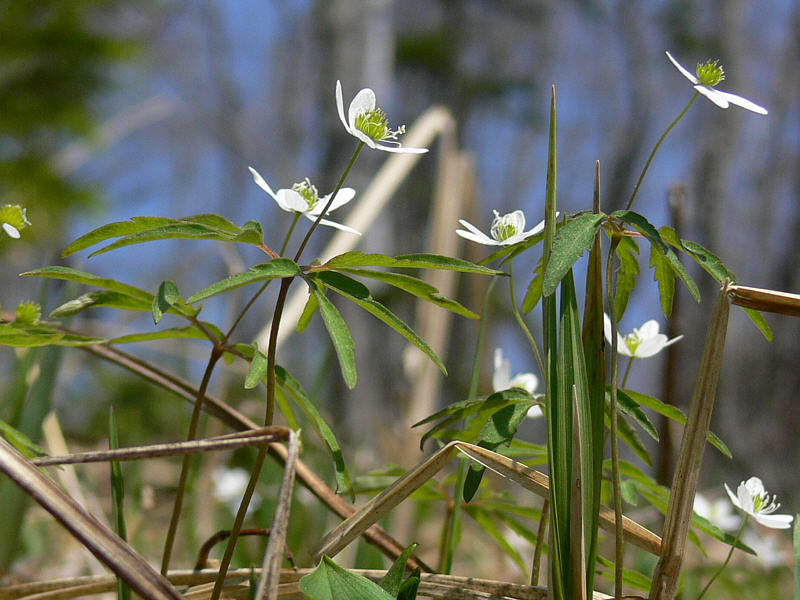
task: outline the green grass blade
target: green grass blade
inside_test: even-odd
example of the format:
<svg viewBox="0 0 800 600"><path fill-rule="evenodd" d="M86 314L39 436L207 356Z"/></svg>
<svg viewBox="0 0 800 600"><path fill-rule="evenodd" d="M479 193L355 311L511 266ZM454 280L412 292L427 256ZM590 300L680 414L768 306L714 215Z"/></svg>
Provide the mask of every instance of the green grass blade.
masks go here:
<svg viewBox="0 0 800 600"><path fill-rule="evenodd" d="M110 461L110 477L112 500L112 516L117 534L122 540L127 541L127 529L124 517L124 481L122 475L120 463L116 461ZM109 449L119 449L118 430L114 412L112 405L109 412ZM118 600L131 600L131 588L122 578L117 577Z"/></svg>

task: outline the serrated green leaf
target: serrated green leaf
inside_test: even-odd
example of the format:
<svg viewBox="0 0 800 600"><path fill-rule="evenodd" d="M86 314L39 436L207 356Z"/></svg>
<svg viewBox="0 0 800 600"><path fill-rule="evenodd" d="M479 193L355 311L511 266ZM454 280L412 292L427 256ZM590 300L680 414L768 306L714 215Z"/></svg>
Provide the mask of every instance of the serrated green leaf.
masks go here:
<svg viewBox="0 0 800 600"><path fill-rule="evenodd" d="M755 309L744 307L742 307L746 314L769 342L773 342L773 335L769 325L761 312Z"/></svg>
<svg viewBox="0 0 800 600"><path fill-rule="evenodd" d="M90 308L103 307L107 307L125 310L130 310L150 312L152 308L152 299L146 301L138 299L126 294L105 290L96 290L82 295L61 305L52 311L49 316L53 318L70 317L83 311Z"/></svg>
<svg viewBox="0 0 800 600"><path fill-rule="evenodd" d="M619 242L616 248L616 254L620 262L617 279L617 288L615 298L615 307L618 320L624 315L631 292L635 286L636 280L639 273L639 267L637 255L639 251L638 245L632 237L622 237Z"/></svg>
<svg viewBox="0 0 800 600"><path fill-rule="evenodd" d="M85 272L62 266L50 266L26 272L20 274L20 276L33 276L72 281L92 286L126 295L132 298L140 300L149 305L152 301L153 295L145 290L113 279L101 277L91 273Z"/></svg>
<svg viewBox="0 0 800 600"><path fill-rule="evenodd" d="M179 291L175 283L169 280L165 280L160 285L156 295L153 297L152 308L151 308L155 324L159 323L164 313L170 309L179 299L180 296Z"/></svg>
<svg viewBox="0 0 800 600"><path fill-rule="evenodd" d="M250 366L244 383L244 389L251 389L255 387L266 377L268 368L268 360L266 355L254 344L254 354L250 362Z"/></svg>
<svg viewBox="0 0 800 600"><path fill-rule="evenodd" d="M212 213L204 213L181 218L177 221L181 222L194 223L205 225L212 228L235 234L239 233L241 229L229 220L219 215ZM251 221L247 223L254 223Z"/></svg>
<svg viewBox="0 0 800 600"><path fill-rule="evenodd" d="M629 224L643 235L654 245L658 246L661 251L665 252L669 249L657 229L642 215L630 210L621 210L613 212L610 216L621 220Z"/></svg>
<svg viewBox="0 0 800 600"><path fill-rule="evenodd" d="M256 221L248 221L243 227L240 233L235 236L232 241L250 244L253 245L259 245L263 244L263 229L261 224Z"/></svg>
<svg viewBox="0 0 800 600"><path fill-rule="evenodd" d="M665 255L671 266L675 274L683 281L695 300L699 303L701 299L699 290L696 284L686 268L678 258L674 251L669 247ZM665 227L661 227L659 230L663 240L674 246L674 245L681 249L680 242L673 228Z"/></svg>
<svg viewBox="0 0 800 600"><path fill-rule="evenodd" d="M534 276L529 285L522 306L522 310L524 314L527 314L537 306L542 296L542 291L544 268L543 256L540 258L534 271Z"/></svg>
<svg viewBox="0 0 800 600"><path fill-rule="evenodd" d="M400 589L408 560L418 546L418 543L411 543L394 562L382 579L378 582L381 587L394 597L396 597Z"/></svg>
<svg viewBox="0 0 800 600"><path fill-rule="evenodd" d="M349 571L339 566L326 556L323 556L319 564L315 570L301 578L299 584L301 591L312 600L397 600L377 584L358 574Z"/></svg>
<svg viewBox="0 0 800 600"><path fill-rule="evenodd" d="M338 269L344 267L360 267L379 266L405 268L414 268L450 270L491 275L501 275L505 273L460 259L431 254L413 254L394 257L378 254L366 254L360 251L351 251L335 257L326 262L323 267L330 269Z"/></svg>
<svg viewBox="0 0 800 600"><path fill-rule="evenodd" d="M718 282L723 283L727 278L734 284L736 281L736 277L722 262L720 258L698 243L682 239L681 244L691 257Z"/></svg>
<svg viewBox="0 0 800 600"><path fill-rule="evenodd" d="M336 475L337 489L340 493L350 490L352 497L352 488L341 448L332 430L308 396L300 383L289 374L287 370L277 364L275 368L276 381L279 387L290 397L306 416L317 434L326 446L332 457Z"/></svg>
<svg viewBox="0 0 800 600"><path fill-rule="evenodd" d="M440 294L437 288L417 278L403 274L350 267L344 267L337 270L337 271L353 275L365 277L386 283L408 293L465 317L476 319L480 317L476 314L467 309L459 303Z"/></svg>
<svg viewBox="0 0 800 600"><path fill-rule="evenodd" d="M196 293L186 301L190 304L195 303L213 296L256 282L279 278L293 277L301 274L301 269L294 261L284 258L278 258L269 262L253 266L247 272L239 273L211 285Z"/></svg>
<svg viewBox="0 0 800 600"><path fill-rule="evenodd" d="M556 235L549 261L546 268L542 284L542 295L549 296L554 293L559 283L581 256L591 248L596 234L606 216L601 213L590 213L581 214L569 221L560 229Z"/></svg>
<svg viewBox="0 0 800 600"><path fill-rule="evenodd" d="M354 351L354 342L346 323L339 312L314 279L308 277L307 282L319 305L319 311L335 349L346 385L351 389L356 385L357 375Z"/></svg>
<svg viewBox="0 0 800 600"><path fill-rule="evenodd" d="M208 339L205 333L196 325L193 324L185 327L175 328L170 328L147 332L130 334L113 338L107 342L110 344L122 344L169 339ZM212 323L203 321L203 325L217 337L217 341L223 339L224 335L217 326Z"/></svg>
<svg viewBox="0 0 800 600"><path fill-rule="evenodd" d="M658 283L659 295L663 313L665 317L669 317L672 311L675 286L675 275L671 265L663 252L658 246L651 244L650 249L650 267L654 269L654 279Z"/></svg>
<svg viewBox="0 0 800 600"><path fill-rule="evenodd" d="M145 216L141 217L134 217L130 220L111 223L100 227L81 236L74 241L65 248L62 253L62 257L66 257L77 252L101 242L109 239L128 235L163 225L169 224L173 219L158 217L152 217Z"/></svg>
<svg viewBox="0 0 800 600"><path fill-rule="evenodd" d="M655 441L659 441L659 435L655 427L645 413L640 409L638 404L627 394L618 389L618 406L619 410L629 416ZM610 388L606 387L606 399L609 401Z"/></svg>
<svg viewBox="0 0 800 600"><path fill-rule="evenodd" d="M379 302L371 297L367 288L358 282L339 273L327 271L329 272L318 272L308 279L320 278L325 284L338 293L346 297L389 326L415 345L427 355L443 373L447 374L445 366L431 348L405 323Z"/></svg>
<svg viewBox="0 0 800 600"><path fill-rule="evenodd" d="M223 241L233 241L234 234L198 223L181 221L153 228L126 236L119 240L91 253L89 258L124 247L152 241L157 241L169 239L201 239Z"/></svg>
<svg viewBox="0 0 800 600"><path fill-rule="evenodd" d="M309 296L304 307L304 309L298 321L297 328L297 333L304 331L310 322L313 316L318 309L319 305L315 295L309 292Z"/></svg>

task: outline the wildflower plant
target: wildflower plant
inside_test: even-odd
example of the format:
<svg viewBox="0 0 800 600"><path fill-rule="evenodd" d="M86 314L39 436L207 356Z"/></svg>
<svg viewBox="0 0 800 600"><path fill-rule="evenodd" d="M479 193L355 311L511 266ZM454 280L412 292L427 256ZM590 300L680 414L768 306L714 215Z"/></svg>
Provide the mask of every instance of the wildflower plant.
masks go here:
<svg viewBox="0 0 800 600"><path fill-rule="evenodd" d="M336 111L346 131L358 141L333 191L322 196L309 177L276 192L252 166L253 181L274 200L281 214L290 213L282 240L265 240L263 224L253 219L238 225L219 215L202 213L181 218L139 216L98 227L75 240L62 252L65 258L94 247L89 257L167 238L246 245L262 253L261 262L184 295L176 282L165 280L154 290L67 266L43 267L21 275L69 281L93 288L51 310L49 319L70 317L102 307L153 314L153 329L104 339L77 334L53 321L42 320L39 306L21 303L14 319L0 323L0 343L10 346L61 345L86 347L192 400L193 407L180 448L184 453L159 573L125 543L57 493L37 465L0 442L0 463L40 499L48 492L61 500L45 506L65 522L71 517L96 535L84 543L143 597L181 597L167 579L189 479L190 451L202 445L232 444L231 436L198 440L203 409L245 431L236 442L255 445L257 454L249 473L219 470L215 497L227 506L231 487L236 487L234 513L210 599L219 599L249 508L267 497L255 490L270 446L286 463L256 596L277 597L278 571L295 474L347 520L321 539L315 555L319 566L298 583L307 598L336 600L414 598L423 580L418 570L403 578L415 549L399 550L374 523L427 480L457 450L463 454L455 479L427 489L428 497L442 500L448 508L441 527L440 572L449 573L458 551L462 515L472 518L539 584L539 564L547 540L549 597L559 600L592 596L600 567L613 571L615 597L623 598L623 582L650 589L652 600L674 597L705 440L729 456L726 445L707 428L711 407L696 408L701 402L713 402L722 344L709 333L699 385L688 416L650 395L625 388L634 358L651 358L683 337L667 338L652 319L623 337L618 328L637 278L639 243L648 244L662 312L670 317L677 279L700 301L699 289L680 258L694 260L723 287L719 313L727 319L727 291L735 277L711 251L632 210L640 185L660 145L700 93L722 108L733 103L758 113L767 112L751 102L715 88L725 75L717 62L703 63L693 75L667 56L692 83L696 94L655 144L624 210L603 213L600 196L600 166L596 164L592 209L559 217L557 202L557 117L555 87L551 99L544 220L527 231L524 212L495 213L488 235L462 218L451 234L492 249L478 264L455 257L421 253L395 256L351 250L323 261L305 256L308 242L321 225L359 233L327 218L355 197L356 191L343 185L364 147L394 153L426 153L427 149L402 146L403 126L392 129L371 88L361 89L345 111L341 83L335 87ZM308 295L298 330L317 317L326 329L344 384L351 389L358 383L353 334L332 297L358 306L421 350L446 375L445 364L426 341L372 294L367 284L373 280L472 320L480 315L443 294L415 274L431 269L492 278L482 311L485 318L495 282L508 283L511 309L538 373L515 374L500 349L495 350L491 391L482 394L481 367L491 359L483 355L486 319L482 317L467 395L418 422L421 446L438 444L435 456L413 469L357 510L298 466L299 441L293 406L304 416L304 436L312 432L328 450L339 493L355 496L344 450L303 383L303 376L276 362L277 340L290 287L302 286ZM647 465L651 459L640 435L659 438L646 410L685 424L700 448L681 455L691 466L670 492L639 467L620 458L620 441ZM203 339L209 354L198 386L116 351L118 345L179 338ZM788 527L792 517L774 514L778 506L754 477L727 494L746 515L735 538L700 516L691 525L735 547L749 516L770 527ZM207 394L220 360L243 365L242 387L264 391L261 427ZM378 584L338 566L324 551L363 533L397 560ZM238 330L243 319L271 284L279 287L268 307L272 317L266 348ZM226 329L205 318L203 302L245 288L250 298ZM539 506L520 506L494 493L483 476L487 466L543 498ZM623 499L636 503L640 497L667 515L664 538L623 517ZM653 577L624 570L626 540L660 557ZM28 225L23 208L5 206L0 213L3 229L14 238ZM519 296L513 261L525 252L538 263ZM545 417L545 440L521 440L518 429L529 416ZM525 560L500 533L509 527L535 545L532 560ZM573 267L588 252L583 305L580 309ZM42 452L4 424L4 433L26 457ZM614 531L614 560L600 556L600 527ZM301 218L311 221L293 252L287 252ZM745 309L766 336L770 331L759 311ZM618 355L631 358L620 383ZM721 315L711 330L724 338L725 321ZM167 314L182 321L180 328L161 325ZM294 428L275 427L279 411ZM530 320L535 308L542 313L538 328ZM532 468L546 462L548 476ZM539 521L535 535L528 521Z"/></svg>

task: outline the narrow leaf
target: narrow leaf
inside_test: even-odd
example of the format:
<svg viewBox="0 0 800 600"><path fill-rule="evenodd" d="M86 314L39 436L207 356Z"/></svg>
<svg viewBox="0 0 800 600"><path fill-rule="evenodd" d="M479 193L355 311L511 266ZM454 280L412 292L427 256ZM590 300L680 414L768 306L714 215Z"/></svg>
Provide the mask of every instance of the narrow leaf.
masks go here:
<svg viewBox="0 0 800 600"><path fill-rule="evenodd" d="M381 587L395 598L400 590L402 579L406 569L406 565L409 558L418 546L416 542L406 548L402 553L394 562L382 579L378 582Z"/></svg>
<svg viewBox="0 0 800 600"><path fill-rule="evenodd" d="M579 215L565 224L557 233L551 255L545 271L542 286L542 294L547 297L554 293L556 288L561 280L584 253L590 249L593 243L595 234L599 229L606 215L600 213L592 213L588 212Z"/></svg>
<svg viewBox="0 0 800 600"><path fill-rule="evenodd" d="M316 298L316 296L310 292L303 311L298 321L297 328L297 332L301 332L305 330L319 307L319 304Z"/></svg>
<svg viewBox="0 0 800 600"><path fill-rule="evenodd" d="M45 456L48 454L39 445L34 442L25 434L4 421L0 418L0 434L27 458L32 458L38 456Z"/></svg>
<svg viewBox="0 0 800 600"><path fill-rule="evenodd" d="M334 346L345 382L350 389L356 386L357 377L354 350L354 343L348 327L341 315L333 304L325 295L324 291L320 290L319 283L308 277L307 282L319 305L320 314Z"/></svg>
<svg viewBox="0 0 800 600"><path fill-rule="evenodd" d="M671 317L675 287L675 275L672 266L665 255L658 246L651 244L650 249L650 267L654 269L654 279L658 284L659 296L663 313L666 317Z"/></svg>
<svg viewBox="0 0 800 600"><path fill-rule="evenodd" d="M728 278L732 283L736 283L736 277L722 262L720 258L710 251L698 243L686 240L681 240L681 244L691 257L717 281L722 284Z"/></svg>
<svg viewBox="0 0 800 600"><path fill-rule="evenodd" d="M269 262L253 266L246 272L237 274L215 283L198 292L186 301L191 304L228 291L256 282L279 278L293 277L301 274L301 269L294 261L284 258L278 258Z"/></svg>
<svg viewBox="0 0 800 600"><path fill-rule="evenodd" d="M158 217L148 217L134 217L129 221L114 222L100 227L85 234L74 241L65 248L62 253L62 257L66 257L79 251L96 244L109 239L132 234L159 226L169 224L173 219Z"/></svg>
<svg viewBox="0 0 800 600"><path fill-rule="evenodd" d="M209 339L205 334L197 325L193 324L188 326L179 328L170 328L147 332L130 334L114 338L108 341L109 344L121 344L168 339ZM224 335L215 324L206 321L202 321L203 325L219 340L223 339Z"/></svg>
<svg viewBox="0 0 800 600"><path fill-rule="evenodd" d="M147 291L128 284L123 283L113 279L101 277L93 274L62 266L50 266L21 273L20 276L33 276L72 281L120 293L150 304L154 295Z"/></svg>
<svg viewBox="0 0 800 600"><path fill-rule="evenodd" d="M639 251L638 245L633 238L622 236L615 251L620 263L617 282L617 289L615 299L615 306L617 318L619 321L624 314L631 292L635 286L636 280L639 273L639 267L637 255Z"/></svg>
<svg viewBox="0 0 800 600"><path fill-rule="evenodd" d="M451 270L490 275L502 275L503 272L460 259L431 254L413 254L394 257L377 254L368 254L358 251L351 251L330 259L323 267L330 269L336 269L344 267L360 267L377 266L411 268Z"/></svg>
<svg viewBox="0 0 800 600"><path fill-rule="evenodd" d="M50 313L50 317L55 318L71 317L89 308L106 307L114 308L124 310L129 310L149 312L152 310L152 298L148 301L138 299L123 293L104 290L96 290L85 294L63 304L55 309Z"/></svg>
<svg viewBox="0 0 800 600"><path fill-rule="evenodd" d="M180 296L179 291L175 283L169 280L165 280L160 285L157 294L153 297L152 306L152 312L155 324L159 323L165 311L167 311L178 301Z"/></svg>
<svg viewBox="0 0 800 600"><path fill-rule="evenodd" d="M530 283L523 302L522 307L523 314L527 314L537 306L542 296L542 291L544 268L543 255L540 259L534 272L534 276Z"/></svg>
<svg viewBox="0 0 800 600"><path fill-rule="evenodd" d="M112 497L112 515L115 526L115 531L123 541L127 541L127 529L124 516L124 481L122 475L120 463L117 461L110 461L110 468L111 487ZM118 432L114 411L112 406L109 412L109 449L119 449ZM131 600L131 591L130 587L123 579L118 577L117 580L118 600Z"/></svg>
<svg viewBox="0 0 800 600"><path fill-rule="evenodd" d="M773 335L771 329L762 313L755 309L743 307L743 309L747 315L755 325L761 332L762 334L769 342L773 342Z"/></svg>
<svg viewBox="0 0 800 600"><path fill-rule="evenodd" d="M615 211L611 216L627 223L642 234L654 245L658 246L662 252L666 252L668 248L657 229L642 215L630 210Z"/></svg>
<svg viewBox="0 0 800 600"><path fill-rule="evenodd" d="M251 389L257 386L264 378L267 374L268 366L267 356L254 344L255 351L250 363L250 365L244 384L244 389Z"/></svg>

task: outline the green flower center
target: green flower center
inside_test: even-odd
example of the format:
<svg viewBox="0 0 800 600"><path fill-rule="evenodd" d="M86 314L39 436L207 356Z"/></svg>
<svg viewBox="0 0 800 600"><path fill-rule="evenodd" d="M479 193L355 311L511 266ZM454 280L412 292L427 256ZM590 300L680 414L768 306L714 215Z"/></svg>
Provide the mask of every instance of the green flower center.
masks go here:
<svg viewBox="0 0 800 600"><path fill-rule="evenodd" d="M493 238L498 241L504 241L518 234L517 225L511 214L500 216L498 212L495 211L495 217L492 223L490 232Z"/></svg>
<svg viewBox="0 0 800 600"><path fill-rule="evenodd" d="M355 120L355 128L361 131L374 140L380 141L389 139L396 140L398 135L405 133L405 126L401 125L397 130L391 130L388 125L388 119L385 112L381 108L376 108L370 111L366 111L358 115Z"/></svg>
<svg viewBox="0 0 800 600"><path fill-rule="evenodd" d="M624 342L630 353L635 355L636 351L641 344L643 340L637 329L633 329L635 330L631 333L627 334L624 338Z"/></svg>
<svg viewBox="0 0 800 600"><path fill-rule="evenodd" d="M308 210L312 210L318 201L319 197L317 188L311 183L308 177L303 182L297 183L292 186L292 189L301 195L306 201L308 206Z"/></svg>
<svg viewBox="0 0 800 600"><path fill-rule="evenodd" d="M724 71L718 60L710 60L702 64L698 63L696 70L697 77L701 83L713 87L720 83L725 77Z"/></svg>

